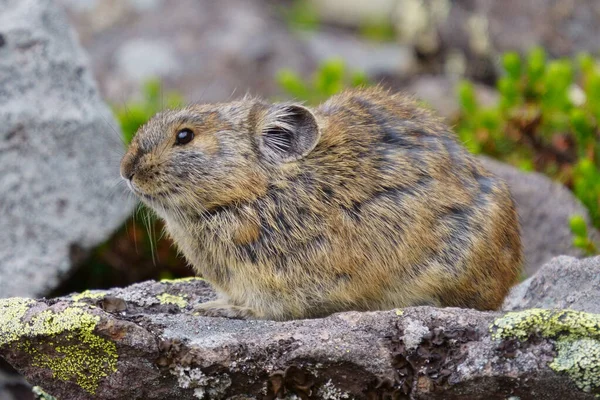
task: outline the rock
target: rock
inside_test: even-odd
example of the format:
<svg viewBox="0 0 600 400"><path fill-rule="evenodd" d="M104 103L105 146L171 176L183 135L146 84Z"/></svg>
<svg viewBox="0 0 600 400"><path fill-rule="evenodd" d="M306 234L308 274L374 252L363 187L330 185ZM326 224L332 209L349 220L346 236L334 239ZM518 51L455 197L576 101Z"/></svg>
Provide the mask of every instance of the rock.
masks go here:
<svg viewBox="0 0 600 400"><path fill-rule="evenodd" d="M123 149L118 129L110 111L100 98L83 52L77 43L61 10L50 1L38 0L0 0L0 121L0 212L3 228L0 232L0 297L43 295L58 284L61 279L81 258L87 250L105 240L130 214L133 205L124 199L119 190L119 159Z"/></svg>
<svg viewBox="0 0 600 400"><path fill-rule="evenodd" d="M566 2L551 0L526 1L514 0L499 1L489 0L456 1L444 0L378 0L374 1L310 0L322 19L329 23L340 24L356 28L360 27L367 21L381 21L394 24L400 42L410 45L429 60L437 59L441 69L453 69L458 67L469 76L490 81L498 74L497 57L508 50L526 53L534 46L540 46L546 49L552 57L574 57L582 51L600 55L596 39L600 33L600 26L596 23L600 16L600 4L595 0L577 0Z"/></svg>
<svg viewBox="0 0 600 400"><path fill-rule="evenodd" d="M525 275L530 276L534 274L537 269L554 257L561 255L568 255L581 257L585 254L573 245L573 237L569 223L570 218L575 215L582 215L588 224L588 230L595 239L599 236L590 223L587 210L567 188L538 173L526 173L506 164L482 156L480 159L488 170L505 180L509 186L517 207L520 218L522 238L526 262Z"/></svg>
<svg viewBox="0 0 600 400"><path fill-rule="evenodd" d="M361 27L365 22L382 21L389 21L392 14L397 5L398 0L372 0L368 1L356 0L308 0L308 2L315 10L324 21L338 25L344 25L354 27Z"/></svg>
<svg viewBox="0 0 600 400"><path fill-rule="evenodd" d="M416 66L414 56L410 48L393 43L379 43L361 40L355 35L320 31L322 32L307 32L300 35L302 42L306 44L308 55L317 62L321 63L332 58L339 58L344 60L349 69L362 72L371 77L384 76L404 77L413 73Z"/></svg>
<svg viewBox="0 0 600 400"><path fill-rule="evenodd" d="M89 292L52 300L0 299L0 353L32 383L63 400L96 399L230 399L281 398L294 394L300 398L339 399L403 398L426 399L505 399L512 395L524 399L592 399L600 390L600 380L595 369L600 361L600 315L584 313L535 310L505 314L453 308L441 309L422 307L376 312L346 312L319 319L282 322L226 319L194 316L192 307L215 296L204 280L188 279L183 281L149 282L104 292ZM110 313L117 302L127 307ZM573 346L585 345L588 352Z"/></svg>
<svg viewBox="0 0 600 400"><path fill-rule="evenodd" d="M569 309L600 314L600 256L581 259L565 256L560 256L553 259L540 268L535 275L514 288L506 299L503 309L508 310L520 310L530 308L550 308Z"/></svg>
<svg viewBox="0 0 600 400"><path fill-rule="evenodd" d="M32 400L34 399L31 386L26 382L24 378L20 376L11 368L6 365L2 358L0 358L0 399L5 400Z"/></svg>
<svg viewBox="0 0 600 400"><path fill-rule="evenodd" d="M309 56L305 44L288 30L281 18L274 14L275 9L262 0L229 0L225 1L199 0L162 1L152 0L95 0L93 7L86 9L70 0L58 0L66 7L86 49L89 53L102 93L113 103L119 105L140 93L141 81L152 75L163 80L166 88L179 91L188 101L203 102L225 101L233 96L243 96L246 91L268 97L280 92L274 77L284 66L302 74L310 74L316 66L315 60Z"/></svg>
<svg viewBox="0 0 600 400"><path fill-rule="evenodd" d="M581 52L590 52L598 57L599 51L595 38L600 34L600 27L596 22L600 16L600 4L595 0L578 0L566 2L557 2L553 0L524 1L516 0L499 1L489 0L460 1L436 0L402 0L397 3L397 21L399 33L408 32L404 36L405 41L412 42L423 51L442 58L446 66L458 57L463 58L464 72L469 76L489 81L499 74L498 56L507 51L516 51L525 55L533 46L541 46L553 57L575 57ZM408 21L422 29L404 29ZM417 22L414 15L422 15L422 23ZM423 42L423 37L432 38L433 44L427 41ZM407 9L421 11L408 14Z"/></svg>
<svg viewBox="0 0 600 400"><path fill-rule="evenodd" d="M414 78L404 87L402 87L402 91L415 96L418 100L423 100L435 110L437 114L448 120L450 120L456 116L460 107L457 100L457 80L441 75L425 75ZM499 97L497 92L488 86L477 83L473 83L474 88L478 102L482 107L493 107L497 102Z"/></svg>

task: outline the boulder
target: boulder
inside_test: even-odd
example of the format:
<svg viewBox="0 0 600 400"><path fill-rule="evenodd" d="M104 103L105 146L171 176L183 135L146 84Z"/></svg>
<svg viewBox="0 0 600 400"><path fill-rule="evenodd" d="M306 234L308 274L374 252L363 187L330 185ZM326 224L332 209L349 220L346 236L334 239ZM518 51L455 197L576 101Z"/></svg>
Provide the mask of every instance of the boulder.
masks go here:
<svg viewBox="0 0 600 400"><path fill-rule="evenodd" d="M279 322L259 320L238 320L194 315L194 306L215 296L209 286L199 278L175 281L149 282L103 292L93 291L51 300L36 300L17 298L0 300L0 354L31 382L61 400L106 399L262 399L289 398L312 399L507 399L593 399L600 391L598 368L600 364L600 315L569 311L528 310L517 313L483 312L468 309L419 307L377 312L345 312L320 319Z"/></svg>
<svg viewBox="0 0 600 400"><path fill-rule="evenodd" d="M119 185L119 158L124 149L118 129L109 109L101 100L84 54L73 34L61 9L49 0L0 0L0 128L0 214L3 220L0 235L0 297L43 295L56 286L64 275L78 262L88 249L107 239L131 212L133 204L125 199Z"/></svg>
<svg viewBox="0 0 600 400"><path fill-rule="evenodd" d="M355 34L338 32L316 31L318 32L304 32L297 35L306 48L306 54L318 63L322 63L333 58L338 58L344 61L349 70L364 72L368 77L391 76L397 79L412 75L416 68L416 62L411 48L394 43L378 43L358 38Z"/></svg>
<svg viewBox="0 0 600 400"><path fill-rule="evenodd" d="M379 0L366 2L359 0L308 0L323 20L329 23L357 28L370 21L379 21L394 25L400 42L411 46L427 60L437 65L437 70L463 74L490 82L498 75L497 57L508 50L526 53L534 46L540 46L546 49L552 57L575 57L581 52L590 52L596 56L600 55L596 39L600 33L600 27L596 22L600 16L600 4L595 0L580 0L558 2L554 0L540 0L532 1L510 0L501 1L489 0L454 1L444 0Z"/></svg>
<svg viewBox="0 0 600 400"><path fill-rule="evenodd" d="M308 55L304 45L287 28L284 22L277 16L276 9L262 0L234 0L220 1L204 0L154 1L126 0L121 1L105 0L86 1L58 0L67 10L91 58L94 70L104 96L118 106L139 94L142 83L150 78L160 78L167 88L179 91L188 101L197 102L225 101L233 96L243 96L246 91L268 97L279 92L275 79L276 72L285 67L303 73L312 72L316 66L315 60Z"/></svg>
<svg viewBox="0 0 600 400"><path fill-rule="evenodd" d="M600 314L600 256L581 259L565 256L560 256L553 259L544 265L531 277L514 288L505 301L503 310L520 310L530 308L552 308L569 309Z"/></svg>
<svg viewBox="0 0 600 400"><path fill-rule="evenodd" d="M16 374L13 369L8 367L1 357L0 360L0 399L5 400L33 400L32 388L25 380L23 377Z"/></svg>
<svg viewBox="0 0 600 400"><path fill-rule="evenodd" d="M567 188L560 184L539 173L527 173L509 165L481 156L480 159L488 170L506 181L516 203L520 219L522 239L525 257L525 276L532 276L537 269L554 257L561 255L567 255L581 257L585 254L573 245L573 237L569 223L571 217L575 215L582 215L588 224L588 230L593 238L597 239L598 234L589 222L589 216L587 210Z"/></svg>

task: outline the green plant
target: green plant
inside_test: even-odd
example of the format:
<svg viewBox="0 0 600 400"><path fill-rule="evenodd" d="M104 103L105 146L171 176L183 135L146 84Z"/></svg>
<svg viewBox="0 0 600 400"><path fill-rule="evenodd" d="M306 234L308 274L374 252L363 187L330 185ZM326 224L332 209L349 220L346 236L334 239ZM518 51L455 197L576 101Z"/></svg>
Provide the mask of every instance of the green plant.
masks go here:
<svg viewBox="0 0 600 400"><path fill-rule="evenodd" d="M289 27L296 30L317 30L320 24L319 14L311 2L307 0L294 0L290 6L281 8L284 19L286 20Z"/></svg>
<svg viewBox="0 0 600 400"><path fill-rule="evenodd" d="M128 145L141 125L147 122L153 115L166 108L173 108L181 106L183 102L182 96L175 92L170 92L164 93L161 83L158 79L152 79L143 84L142 96L143 100L136 102L131 102L124 106L120 107L114 107L113 111L120 124L122 130L124 142Z"/></svg>
<svg viewBox="0 0 600 400"><path fill-rule="evenodd" d="M359 33L365 38L370 40L382 42L393 42L396 38L396 33L395 28L391 21L387 20L373 19L367 19L361 24Z"/></svg>
<svg viewBox="0 0 600 400"><path fill-rule="evenodd" d="M534 170L542 172L567 185L588 209L594 226L600 227L600 70L591 56L583 55L575 61L567 59L548 60L544 49L536 48L524 58L515 53L506 53L502 59L504 74L498 81L497 86L500 97L498 103L491 107L482 107L477 101L473 85L468 82L460 83L457 90L460 107L460 114L456 121L456 130L459 137L472 152L488 154L527 170Z"/></svg>
<svg viewBox="0 0 600 400"><path fill-rule="evenodd" d="M570 225L571 231L574 236L573 242L574 246L583 250L586 255L591 255L598 254L598 249L596 245L593 241L589 236L587 226L583 216L577 215L570 218Z"/></svg>
<svg viewBox="0 0 600 400"><path fill-rule="evenodd" d="M369 84L364 73L349 71L345 65L344 61L336 58L328 60L321 64L311 78L307 81L303 80L298 74L293 71L286 69L279 71L276 78L279 85L288 95L298 100L305 101L310 104L317 104L327 99L347 87L355 87Z"/></svg>

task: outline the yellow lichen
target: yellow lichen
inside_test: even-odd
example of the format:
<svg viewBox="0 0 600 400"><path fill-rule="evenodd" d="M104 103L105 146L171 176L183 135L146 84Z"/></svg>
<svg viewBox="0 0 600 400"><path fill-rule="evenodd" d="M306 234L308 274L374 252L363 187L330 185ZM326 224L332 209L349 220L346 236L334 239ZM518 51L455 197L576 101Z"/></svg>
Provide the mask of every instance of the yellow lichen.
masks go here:
<svg viewBox="0 0 600 400"><path fill-rule="evenodd" d="M84 304L78 303L59 311L47 309L32 316L28 322L21 321L34 301L26 299L0 299L0 346L12 344L22 351L29 353L32 358L32 365L50 369L56 379L73 381L90 393L95 393L101 379L116 371L118 356L116 346L113 342L95 334L94 329L99 321L99 317L87 312Z"/></svg>
<svg viewBox="0 0 600 400"><path fill-rule="evenodd" d="M160 302L162 304L173 304L178 306L181 308L183 308L187 306L188 302L185 298L184 295L174 295L166 293L157 296L157 298Z"/></svg>
<svg viewBox="0 0 600 400"><path fill-rule="evenodd" d="M0 347L18 340L22 334L23 326L21 319L35 302L31 299L17 298L10 298L6 299L0 299Z"/></svg>
<svg viewBox="0 0 600 400"><path fill-rule="evenodd" d="M496 339L516 338L523 341L533 334L556 340L557 357L548 365L555 371L567 373L574 381L578 388L587 392L600 391L600 315L570 310L554 310L532 309L519 312L511 312L495 320L491 327L492 337Z"/></svg>
<svg viewBox="0 0 600 400"><path fill-rule="evenodd" d="M78 301L85 299L96 299L105 297L107 293L103 291L97 291L93 292L89 290L85 290L85 291L79 294L72 296L72 299L77 302Z"/></svg>
<svg viewBox="0 0 600 400"><path fill-rule="evenodd" d="M404 312L403 311L402 309L396 309L395 311L396 315L401 316L402 316Z"/></svg>

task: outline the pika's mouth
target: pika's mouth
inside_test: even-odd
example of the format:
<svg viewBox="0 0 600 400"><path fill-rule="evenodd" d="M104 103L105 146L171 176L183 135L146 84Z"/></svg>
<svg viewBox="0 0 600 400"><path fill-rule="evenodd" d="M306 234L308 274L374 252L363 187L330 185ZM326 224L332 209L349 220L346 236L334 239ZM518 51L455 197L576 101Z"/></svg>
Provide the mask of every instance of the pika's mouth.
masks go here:
<svg viewBox="0 0 600 400"><path fill-rule="evenodd" d="M156 199L152 196L148 194L143 192L140 188L136 186L132 179L123 178L125 181L130 191L137 196L143 199L148 200L154 200Z"/></svg>

